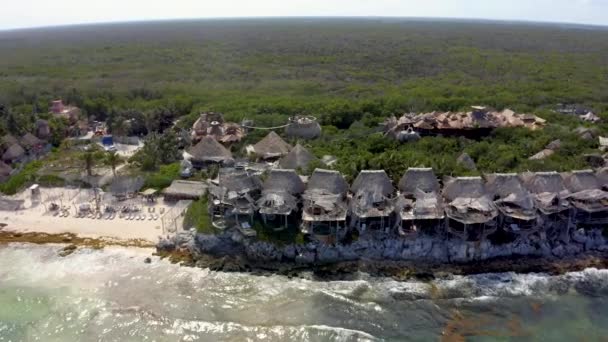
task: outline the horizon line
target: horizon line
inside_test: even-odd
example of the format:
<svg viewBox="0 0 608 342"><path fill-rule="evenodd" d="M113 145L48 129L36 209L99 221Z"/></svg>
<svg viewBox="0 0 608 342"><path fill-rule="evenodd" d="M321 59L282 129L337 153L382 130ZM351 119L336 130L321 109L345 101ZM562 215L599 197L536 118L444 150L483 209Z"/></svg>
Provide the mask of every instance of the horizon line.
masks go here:
<svg viewBox="0 0 608 342"><path fill-rule="evenodd" d="M549 26L562 25L582 28L583 27L608 29L608 24L594 24L563 21L526 20L524 19L499 19L468 17L449 17L397 16L239 16L229 17L194 17L172 18L159 18L109 21L89 22L48 25L7 28L3 29L0 28L0 32L10 32L47 29L68 28L90 26L102 26L147 23L181 22L192 21L219 21L242 20L257 20L298 19L383 19L433 21L449 21L499 23L506 24L511 23L543 25Z"/></svg>

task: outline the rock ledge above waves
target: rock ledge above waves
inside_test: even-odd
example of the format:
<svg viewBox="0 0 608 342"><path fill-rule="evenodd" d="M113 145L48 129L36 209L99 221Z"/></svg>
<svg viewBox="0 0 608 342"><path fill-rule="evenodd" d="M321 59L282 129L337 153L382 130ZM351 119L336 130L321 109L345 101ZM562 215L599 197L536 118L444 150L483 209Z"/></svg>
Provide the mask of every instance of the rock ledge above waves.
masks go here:
<svg viewBox="0 0 608 342"><path fill-rule="evenodd" d="M438 272L457 273L478 273L511 271L560 273L589 267L608 268L608 243L599 230L586 231L581 229L575 232L570 243L541 241L533 239L494 246L488 240L481 243L434 237L419 237L415 240L391 239L362 239L350 244L325 245L320 243L294 244L280 246L270 243L239 238L228 232L218 235L206 235L188 231L161 240L156 247L158 251L164 253L189 253L192 257L192 265L223 271L258 271L291 275L303 271L312 271L328 276L361 271L372 274L404 278Z"/></svg>

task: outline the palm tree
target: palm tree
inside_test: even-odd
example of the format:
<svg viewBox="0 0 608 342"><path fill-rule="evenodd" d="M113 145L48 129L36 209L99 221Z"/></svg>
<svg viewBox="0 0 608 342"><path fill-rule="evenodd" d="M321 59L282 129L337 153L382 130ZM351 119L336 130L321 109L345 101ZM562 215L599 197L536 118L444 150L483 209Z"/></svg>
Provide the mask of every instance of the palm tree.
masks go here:
<svg viewBox="0 0 608 342"><path fill-rule="evenodd" d="M111 167L113 174L114 177L116 177L116 167L120 164L121 160L120 156L118 155L116 151L108 151L105 156L104 160L104 164L107 166Z"/></svg>
<svg viewBox="0 0 608 342"><path fill-rule="evenodd" d="M83 162L83 166L86 171L88 176L92 176L92 170L94 166L95 162L94 154L92 152L88 151L84 152L81 156L81 158Z"/></svg>

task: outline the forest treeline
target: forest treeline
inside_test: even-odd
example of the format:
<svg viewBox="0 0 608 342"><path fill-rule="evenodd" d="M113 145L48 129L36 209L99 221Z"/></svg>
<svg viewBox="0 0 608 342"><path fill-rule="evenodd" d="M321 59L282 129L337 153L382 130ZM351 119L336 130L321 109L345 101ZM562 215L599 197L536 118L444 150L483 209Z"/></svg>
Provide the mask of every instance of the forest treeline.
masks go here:
<svg viewBox="0 0 608 342"><path fill-rule="evenodd" d="M466 151L483 171L510 171L578 168L587 166L582 155L597 148L597 141L582 140L573 130L582 124L577 118L551 112L557 103L582 104L594 109L601 117L608 108L608 30L600 28L583 28L549 25L413 21L389 19L277 19L273 20L227 20L124 24L0 32L0 94L1 112L0 133L29 131L37 117L45 118L51 99L59 98L81 108L90 119L106 121L115 132L145 136L152 132L163 133L178 120L177 128L189 128L201 111L220 111L232 122L250 118L258 125L282 125L291 114L308 114L318 117L325 131L321 139L306 144L317 155L331 154L338 157L337 168L350 176L363 168L385 168L395 176L409 166L434 166L440 174L465 173L455 162L459 154ZM535 113L549 120L547 128L539 133L519 129L501 129L482 139L427 137L414 144L400 145L384 138L378 133L378 124L389 116L405 112L462 110L475 104ZM529 161L528 157L555 139L563 140L563 148L545 161ZM598 135L607 132L608 126L601 124L594 127ZM247 136L247 143L260 138L260 132ZM126 119L133 123L127 128L121 125Z"/></svg>

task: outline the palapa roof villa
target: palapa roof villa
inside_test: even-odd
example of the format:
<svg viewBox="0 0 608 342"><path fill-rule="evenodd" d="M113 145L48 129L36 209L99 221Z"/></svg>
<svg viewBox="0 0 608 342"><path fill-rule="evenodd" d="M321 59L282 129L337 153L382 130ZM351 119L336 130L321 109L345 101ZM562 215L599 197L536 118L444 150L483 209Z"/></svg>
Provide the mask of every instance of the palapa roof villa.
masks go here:
<svg viewBox="0 0 608 342"><path fill-rule="evenodd" d="M441 221L445 218L443 198L440 193L440 184L434 172L431 168L409 168L405 173L399 182L399 189L400 193L396 203L397 218L396 222L400 235L405 236L415 234L420 230L424 230L436 232L443 226Z"/></svg>
<svg viewBox="0 0 608 342"><path fill-rule="evenodd" d="M305 191L305 186L300 177L294 170L275 169L270 171L267 178L264 182L261 198L256 202L260 213L265 223L274 222L276 229L283 229L288 226L290 217L299 211L300 195Z"/></svg>
<svg viewBox="0 0 608 342"><path fill-rule="evenodd" d="M523 182L517 174L511 173L496 173L485 175L488 191L494 200L494 203L503 216L501 225L509 232L515 234L529 234L538 230L542 222L538 221L538 215L535 207L533 195L525 188Z"/></svg>
<svg viewBox="0 0 608 342"><path fill-rule="evenodd" d="M571 193L568 199L572 205L576 210L575 219L578 224L583 225L608 224L608 192L604 191L598 179L592 170L581 170L579 171L573 171L564 175L564 183L566 187Z"/></svg>
<svg viewBox="0 0 608 342"><path fill-rule="evenodd" d="M269 134L253 146L253 153L259 158L263 160L277 159L288 154L292 150L292 146L285 142L276 132L272 131Z"/></svg>
<svg viewBox="0 0 608 342"><path fill-rule="evenodd" d="M359 227L362 231L375 229L384 230L390 226L389 219L395 208L396 191L390 179L384 170L362 170L352 184L350 191L352 195L350 202L350 211L353 216L350 225Z"/></svg>
<svg viewBox="0 0 608 342"><path fill-rule="evenodd" d="M449 219L448 230L451 233L465 240L472 239L476 240L484 237L496 231L496 224L495 220L498 215L498 211L485 187L482 177L447 177L444 181L443 195L446 202L446 215Z"/></svg>
<svg viewBox="0 0 608 342"><path fill-rule="evenodd" d="M325 241L334 241L341 237L339 233L345 233L348 206L346 201L346 197L349 187L342 175L337 171L320 169L316 169L309 178L307 185L306 190L302 196L303 200L303 209L302 213L303 229L306 233L314 234L318 239L325 239Z"/></svg>
<svg viewBox="0 0 608 342"><path fill-rule="evenodd" d="M188 154L191 156L190 160L194 168L203 168L210 164L214 164L231 165L234 161L232 154L230 151L211 136L205 136L195 145L188 150Z"/></svg>
<svg viewBox="0 0 608 342"><path fill-rule="evenodd" d="M294 169L307 170L309 166L312 162L320 162L320 160L300 144L297 144L289 153L279 160L279 166L284 169Z"/></svg>
<svg viewBox="0 0 608 342"><path fill-rule="evenodd" d="M434 112L417 114L411 113L407 113L398 119L394 116L386 120L384 125L385 135L401 140L400 136L401 132L405 132L409 129L414 131L422 135L433 135L437 134L450 135L480 136L489 134L493 129L501 127L522 127L534 130L544 128L546 120L531 114L518 114L508 109L506 109L500 112L491 110L485 107L477 106L473 106L471 111L467 112Z"/></svg>

